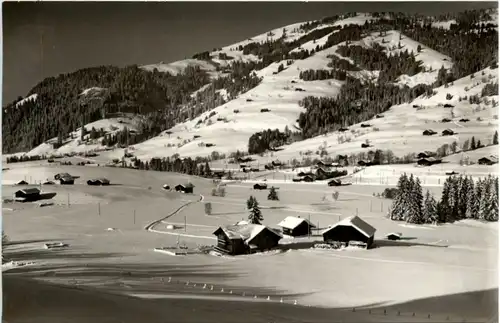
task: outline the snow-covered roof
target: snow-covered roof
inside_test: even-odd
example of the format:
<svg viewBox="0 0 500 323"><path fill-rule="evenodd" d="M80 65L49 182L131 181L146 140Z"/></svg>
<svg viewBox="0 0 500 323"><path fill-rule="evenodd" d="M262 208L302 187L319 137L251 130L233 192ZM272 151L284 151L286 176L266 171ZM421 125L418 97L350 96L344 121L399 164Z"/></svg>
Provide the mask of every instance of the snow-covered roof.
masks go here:
<svg viewBox="0 0 500 323"><path fill-rule="evenodd" d="M334 225L328 228L322 232L322 235L328 232L338 226L349 226L353 227L363 234L369 238L369 237L373 236L376 230L376 229L366 222L357 216L352 216L344 219L338 222Z"/></svg>
<svg viewBox="0 0 500 323"><path fill-rule="evenodd" d="M308 223L310 227L315 227L309 220L302 218L292 216L288 216L277 225L283 228L292 229L293 229L297 227L303 222L304 222Z"/></svg>
<svg viewBox="0 0 500 323"><path fill-rule="evenodd" d="M264 230L266 229L271 232L282 238L281 234L263 225L255 224L240 224L238 225L232 225L224 227L221 227L214 232L215 235L217 231L222 230L226 236L230 239L242 239L246 244L250 244L252 240Z"/></svg>

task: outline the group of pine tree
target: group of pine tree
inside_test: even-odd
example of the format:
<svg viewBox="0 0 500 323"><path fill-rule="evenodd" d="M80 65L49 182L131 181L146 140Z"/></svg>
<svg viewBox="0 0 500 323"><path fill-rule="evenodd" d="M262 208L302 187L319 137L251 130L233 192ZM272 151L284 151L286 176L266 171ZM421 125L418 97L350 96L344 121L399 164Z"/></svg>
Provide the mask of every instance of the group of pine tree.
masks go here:
<svg viewBox="0 0 500 323"><path fill-rule="evenodd" d="M402 174L399 179L396 192L393 203L388 214L391 220L400 221L417 224L431 224L444 223L467 219L474 219L488 221L498 221L498 177L489 176L476 182L471 177L463 176L452 176L447 178L443 187L441 199L438 202L428 190L424 197L420 179L416 178L412 175Z"/></svg>

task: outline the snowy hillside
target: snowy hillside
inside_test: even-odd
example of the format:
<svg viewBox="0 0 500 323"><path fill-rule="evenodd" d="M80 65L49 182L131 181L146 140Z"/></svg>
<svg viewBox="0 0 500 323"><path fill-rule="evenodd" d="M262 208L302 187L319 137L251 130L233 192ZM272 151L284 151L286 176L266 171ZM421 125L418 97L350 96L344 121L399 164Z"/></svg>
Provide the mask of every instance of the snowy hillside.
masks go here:
<svg viewBox="0 0 500 323"><path fill-rule="evenodd" d="M308 96L325 97L335 97L345 82L331 78L323 80L305 81L299 78L300 72L308 70L333 70L328 65L332 55L354 64L351 58L341 56L337 51L346 41L316 52L317 46L324 46L329 36L340 31L335 30L324 36L307 42L290 51L298 53L302 50L315 51L312 55L304 59L286 60L275 62L255 73L262 80L257 86L229 101L188 121L180 123L156 137L133 146L134 156L146 160L156 157L169 157L175 154L185 157L207 156L214 152L227 154L237 151L247 151L249 137L257 132L268 129L299 131L297 119L304 108L299 105L299 101ZM488 145L497 126L497 113L493 101L499 102L498 95L481 99L479 103L471 104L468 99L460 100L465 96L479 95L486 84L498 82L498 69L487 68L473 78L469 76L435 89L435 94L430 97L423 95L412 102L393 106L381 118L369 121L370 126L361 128L360 124L351 125L346 133L334 133L293 143L274 153L274 157L286 160L296 158L309 151L315 151L326 143L326 151L333 155L368 151L360 145L367 142L375 149L391 150L400 157L412 152L436 149L443 145L456 141L459 145L474 136ZM319 25L307 31L299 28L303 23L284 26L211 52L209 60L188 59L167 64L162 63L142 66L142 69L179 74L189 66L196 66L208 72L212 79L222 75L222 69L233 61L260 61L256 55L242 53L241 47L254 42L260 43L270 40L283 39L287 42L292 42L307 34L324 28L354 24L360 25L379 19L366 14L359 15ZM401 52L412 52L425 70L411 76L402 74L395 82L412 87L421 84L431 85L436 81L439 69L451 70L453 63L451 58L428 47L393 29L381 36L378 32L364 35L361 40L349 42L349 46L355 45L370 48L377 44L385 48L385 53L390 57ZM92 145L80 145L76 133L74 138L56 151L49 142L29 151L29 155L61 153L94 149L100 146L98 140ZM379 71L348 71L348 75L364 80L376 78ZM123 129L123 123L118 124L116 120L104 120L87 125L86 129L112 126ZM103 153L101 157L110 159L123 157L123 149ZM423 137L422 131L431 128L437 132L435 136ZM452 128L457 134L450 136L441 136L441 131ZM209 85L193 92L193 97ZM442 118L449 118L452 122L442 123ZM216 91L224 96L227 92L223 89ZM468 123L459 122L463 118L471 119ZM445 108L443 104L452 104L454 108Z"/></svg>

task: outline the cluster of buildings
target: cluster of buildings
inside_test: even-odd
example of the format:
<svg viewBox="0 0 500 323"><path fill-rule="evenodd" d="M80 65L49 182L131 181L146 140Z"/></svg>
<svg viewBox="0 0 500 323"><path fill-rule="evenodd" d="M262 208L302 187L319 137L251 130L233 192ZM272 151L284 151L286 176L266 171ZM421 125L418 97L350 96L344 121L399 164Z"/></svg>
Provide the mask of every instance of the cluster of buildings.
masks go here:
<svg viewBox="0 0 500 323"><path fill-rule="evenodd" d="M219 252L231 255L238 255L271 250L277 247L280 241L284 236L299 237L310 236L313 230L320 230L307 219L289 216L278 224L281 230L258 224L251 224L245 221L242 221L234 225L220 227L212 233L217 237L217 243L214 249ZM346 245L353 244L365 246L367 249L372 246L376 229L366 222L357 216L352 216L344 219L329 227L323 230L321 234L325 243L330 244L342 243Z"/></svg>

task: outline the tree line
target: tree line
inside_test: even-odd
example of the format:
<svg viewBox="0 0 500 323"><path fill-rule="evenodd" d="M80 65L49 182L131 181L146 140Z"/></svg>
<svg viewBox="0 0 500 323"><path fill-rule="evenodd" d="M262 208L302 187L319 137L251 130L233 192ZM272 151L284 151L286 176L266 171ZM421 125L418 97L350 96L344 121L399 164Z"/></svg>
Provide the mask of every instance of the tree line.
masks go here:
<svg viewBox="0 0 500 323"><path fill-rule="evenodd" d="M437 201L428 190L424 197L420 180L412 175L408 176L406 173L400 176L392 205L388 214L391 220L398 221L404 221L415 224L431 224L452 222L464 219L473 219L489 221L498 221L498 177L489 176L476 182L470 177L460 175L447 178L443 187L441 200Z"/></svg>
<svg viewBox="0 0 500 323"><path fill-rule="evenodd" d="M409 102L421 95L432 92L431 86L421 84L411 88L406 85L402 87L388 83L386 84L374 84L372 83L364 84L359 80L347 76L346 83L341 87L340 92L336 98L308 96L298 103L306 109L299 114L299 125L302 131L304 138L308 138L333 131L339 130L340 128L368 120L387 110L393 105L401 104L405 102Z"/></svg>

